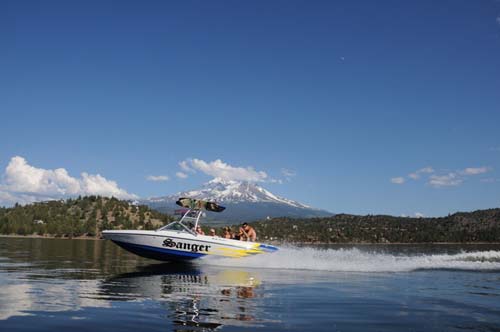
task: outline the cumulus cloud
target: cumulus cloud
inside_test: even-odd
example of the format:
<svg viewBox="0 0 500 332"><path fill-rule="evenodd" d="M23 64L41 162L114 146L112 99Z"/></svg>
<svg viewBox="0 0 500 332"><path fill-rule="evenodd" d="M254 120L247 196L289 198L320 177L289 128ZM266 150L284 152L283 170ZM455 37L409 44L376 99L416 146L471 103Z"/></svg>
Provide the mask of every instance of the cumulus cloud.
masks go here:
<svg viewBox="0 0 500 332"><path fill-rule="evenodd" d="M431 175L429 179L429 184L434 187L459 186L458 185L462 184L463 180L457 173L451 172L450 173L443 175Z"/></svg>
<svg viewBox="0 0 500 332"><path fill-rule="evenodd" d="M161 182L166 181L170 180L169 179L169 177L165 175L156 175L158 176L152 175L150 175L145 178L149 181Z"/></svg>
<svg viewBox="0 0 500 332"><path fill-rule="evenodd" d="M133 199L138 197L130 193L119 187L115 181L109 180L98 174L82 173L80 178L71 177L64 168L50 169L37 168L29 164L23 157L15 156L10 161L4 172L3 181L0 185L0 202L5 202L11 204L16 202L23 203L28 203L38 200L55 199L78 195L92 195L113 196L122 199Z"/></svg>
<svg viewBox="0 0 500 332"><path fill-rule="evenodd" d="M414 180L415 180L419 179L422 174L427 174L434 173L434 169L431 167L424 167L412 173L408 174L408 177Z"/></svg>
<svg viewBox="0 0 500 332"><path fill-rule="evenodd" d="M490 171L490 168L488 167L468 167L470 168L465 168L461 173L465 174L466 175L476 175L485 173Z"/></svg>
<svg viewBox="0 0 500 332"><path fill-rule="evenodd" d="M176 172L176 176L181 179L184 179L188 177L188 174L187 174L183 172Z"/></svg>
<svg viewBox="0 0 500 332"><path fill-rule="evenodd" d="M434 169L431 167L424 167L414 172L409 174L408 177L412 178L410 179L416 180L420 178L421 174L429 174L434 172Z"/></svg>
<svg viewBox="0 0 500 332"><path fill-rule="evenodd" d="M405 178L403 177L393 177L392 179L391 177L391 182L395 184L403 184L405 182Z"/></svg>
<svg viewBox="0 0 500 332"><path fill-rule="evenodd" d="M436 187L457 186L461 185L468 177L483 174L491 171L491 167L469 167L464 169L442 175L433 175L429 177L429 181L428 183L432 186Z"/></svg>
<svg viewBox="0 0 500 332"><path fill-rule="evenodd" d="M184 172L188 172L193 173L196 171L189 166L189 160L191 159L189 159L179 162L180 169L181 168Z"/></svg>
<svg viewBox="0 0 500 332"><path fill-rule="evenodd" d="M82 184L82 191L78 194L87 195L94 195L109 196L113 196L120 199L133 199L138 198L136 195L128 193L123 189L119 188L116 182L105 178L98 174L95 175L84 173L81 174L82 178L79 180Z"/></svg>
<svg viewBox="0 0 500 332"><path fill-rule="evenodd" d="M407 178L415 180L418 180L422 175L423 174L429 174L435 172L433 168L428 166L428 167L421 168L409 174ZM406 182L406 178L404 177L393 177L392 179L391 177L391 182L397 184L402 184Z"/></svg>
<svg viewBox="0 0 500 332"><path fill-rule="evenodd" d="M22 197L25 195L18 195L16 196L10 193L5 191L0 187L0 206L7 205L12 205L16 203L23 204L27 204L25 203L33 201L35 200L34 196L31 200L30 197Z"/></svg>
<svg viewBox="0 0 500 332"><path fill-rule="evenodd" d="M34 167L28 164L24 158L15 155L10 161L6 168L4 177L5 181L4 187L8 192L27 193L33 193L45 195L71 195L80 192L81 188L81 182L70 176L65 169L61 168L53 170L48 170Z"/></svg>
<svg viewBox="0 0 500 332"><path fill-rule="evenodd" d="M427 178L427 183L432 186L437 188L442 187L447 187L458 186L462 184L468 177L486 173L493 169L490 167L469 167L464 169L452 171L442 172L444 171L436 171L433 167L428 166L428 167L421 168L409 174L407 178L403 177L395 177L391 179L391 182L397 184L401 184L405 183L406 179L410 179L417 180L423 177Z"/></svg>
<svg viewBox="0 0 500 332"><path fill-rule="evenodd" d="M219 159L209 162L195 158L193 159L188 159L178 164L184 170L198 171L216 178L220 178L226 180L257 182L262 182L268 180L268 175L262 171L256 171L252 166L244 167L236 167L228 164Z"/></svg>
<svg viewBox="0 0 500 332"><path fill-rule="evenodd" d="M424 218L425 216L423 213L417 212L414 214L416 218Z"/></svg>

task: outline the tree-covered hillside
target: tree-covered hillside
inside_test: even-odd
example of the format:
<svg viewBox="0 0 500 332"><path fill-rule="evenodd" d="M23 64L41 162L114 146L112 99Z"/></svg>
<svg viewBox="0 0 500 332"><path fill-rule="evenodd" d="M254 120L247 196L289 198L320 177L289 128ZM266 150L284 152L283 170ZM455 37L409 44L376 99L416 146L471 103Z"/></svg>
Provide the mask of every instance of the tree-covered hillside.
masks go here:
<svg viewBox="0 0 500 332"><path fill-rule="evenodd" d="M11 208L0 208L0 234L8 234L29 235L33 234L72 237L82 236L99 237L102 230L111 229L156 229L173 219L169 216L158 212L143 205L137 206L126 201L122 201L115 198L110 198L95 196L89 196L73 199L35 203L23 206L17 205Z"/></svg>
<svg viewBox="0 0 500 332"><path fill-rule="evenodd" d="M416 218L398 217L379 215L375 216L371 215L363 216L341 214L325 218L300 219L280 218L253 223L260 240L273 240L291 242L314 243L418 243L445 242L500 242L500 208L459 213L440 218Z"/></svg>
<svg viewBox="0 0 500 332"><path fill-rule="evenodd" d="M378 215L370 215L362 216L343 214L322 218L276 218L252 223L260 241L270 241L300 243L419 243L446 242L500 242L500 208L455 214L440 218L413 218ZM102 230L109 229L157 229L174 218L156 211L142 205L138 206L118 199L95 196L89 196L63 201L54 201L35 203L23 206L17 205L11 208L0 208L0 234L33 235L31 234L71 237L83 236L100 237ZM206 221L202 226L206 233L213 224ZM222 228L217 228L217 233L222 236ZM238 230L236 225L232 230Z"/></svg>

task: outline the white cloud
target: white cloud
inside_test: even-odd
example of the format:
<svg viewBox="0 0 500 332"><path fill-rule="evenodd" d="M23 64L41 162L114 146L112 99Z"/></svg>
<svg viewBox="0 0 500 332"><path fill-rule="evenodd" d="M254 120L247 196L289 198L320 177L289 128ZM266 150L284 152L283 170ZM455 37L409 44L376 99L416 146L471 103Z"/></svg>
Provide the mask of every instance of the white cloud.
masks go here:
<svg viewBox="0 0 500 332"><path fill-rule="evenodd" d="M441 175L431 175L429 178L429 184L434 187L457 186L461 185L469 176L473 176L486 173L492 170L490 167L470 167L460 170ZM484 181L480 180L483 182L488 182Z"/></svg>
<svg viewBox="0 0 500 332"><path fill-rule="evenodd" d="M391 177L391 182L395 184L403 184L405 181L404 177L393 177L392 179Z"/></svg>
<svg viewBox="0 0 500 332"><path fill-rule="evenodd" d="M152 175L150 175L145 178L149 181L153 181L157 182L168 181L169 179L169 177L165 175L156 175L158 176Z"/></svg>
<svg viewBox="0 0 500 332"><path fill-rule="evenodd" d="M32 201L29 199L24 198L26 197L17 197L8 192L4 191L0 188L0 206L8 205L12 205L16 203L16 202L20 204L24 204L29 201Z"/></svg>
<svg viewBox="0 0 500 332"><path fill-rule="evenodd" d="M431 167L424 167L408 175L411 179L416 180L420 178L421 174L429 174L434 172L434 169Z"/></svg>
<svg viewBox="0 0 500 332"><path fill-rule="evenodd" d="M28 164L24 158L15 155L10 161L6 168L4 177L5 181L4 188L8 191L22 193L33 193L47 195L71 195L80 192L81 188L80 182L76 179L71 177L64 168L60 168L53 170L47 170L34 167Z"/></svg>
<svg viewBox="0 0 500 332"><path fill-rule="evenodd" d="M176 176L181 179L184 179L188 177L189 176L185 173L181 172L176 172Z"/></svg>
<svg viewBox="0 0 500 332"><path fill-rule="evenodd" d="M460 172L465 175L476 175L485 173L490 171L490 168L488 167L469 167Z"/></svg>
<svg viewBox="0 0 500 332"><path fill-rule="evenodd" d="M424 218L425 216L423 213L417 212L414 214L416 218Z"/></svg>
<svg viewBox="0 0 500 332"><path fill-rule="evenodd" d="M27 203L39 200L54 199L78 195L92 195L113 196L122 199L132 199L138 197L120 188L115 181L109 180L98 174L93 175L83 172L80 178L71 177L64 168L50 169L39 168L29 165L23 157L15 156L10 161L3 176L3 181L0 185L0 202L5 202L10 204L16 202L23 203Z"/></svg>
<svg viewBox="0 0 500 332"><path fill-rule="evenodd" d="M85 195L94 195L109 196L113 196L120 199L134 199L138 197L133 194L128 193L123 189L119 188L116 182L105 178L98 174L94 175L85 173L81 173L82 179L78 181L82 182L82 189L80 194Z"/></svg>
<svg viewBox="0 0 500 332"><path fill-rule="evenodd" d="M289 182L292 181L292 177L293 178L297 175L296 171L285 168L281 168L281 173L285 180ZM282 184L284 181L280 179L278 180L274 179L270 179L269 182L273 183L277 183Z"/></svg>
<svg viewBox="0 0 500 332"><path fill-rule="evenodd" d="M200 171L215 178L220 178L226 180L261 182L267 180L268 176L264 171L256 171L252 166L244 167L236 167L228 164L219 159L209 162L194 158L196 159L188 159L178 164L182 167L186 165L188 169Z"/></svg>
<svg viewBox="0 0 500 332"><path fill-rule="evenodd" d="M188 172L193 173L196 171L190 167L188 161L191 159L189 159L179 162L180 169L181 168L184 172Z"/></svg>
<svg viewBox="0 0 500 332"><path fill-rule="evenodd" d="M294 177L298 174L295 171L284 168L281 169L281 174L286 177L288 178L293 177Z"/></svg>
<svg viewBox="0 0 500 332"><path fill-rule="evenodd" d="M470 176L487 173L487 172L491 171L491 167L469 167L462 170L459 170L442 174L435 174L436 172L434 168L429 166L417 170L407 175L409 179L417 180L424 176L428 178L428 184L435 187L458 186L462 184L467 177ZM391 182L397 184L402 184L407 180L403 177L396 177L391 179Z"/></svg>
<svg viewBox="0 0 500 332"><path fill-rule="evenodd" d="M463 180L457 173L451 172L445 175L431 175L428 182L431 186L435 187L456 186L462 184Z"/></svg>

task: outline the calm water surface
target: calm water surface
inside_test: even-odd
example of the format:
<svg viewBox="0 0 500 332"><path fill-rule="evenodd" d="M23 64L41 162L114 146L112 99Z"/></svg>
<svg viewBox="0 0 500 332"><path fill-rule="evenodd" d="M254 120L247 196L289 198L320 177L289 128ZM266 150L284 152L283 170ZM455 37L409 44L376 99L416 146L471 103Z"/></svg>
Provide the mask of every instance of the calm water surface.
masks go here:
<svg viewBox="0 0 500 332"><path fill-rule="evenodd" d="M230 260L201 261L190 265L164 264L134 256L105 241L10 238L0 238L0 331L210 331L214 330L239 331L500 331L500 245L457 246L453 245L427 246L335 246L327 248L285 248L271 256L257 256L242 261Z"/></svg>

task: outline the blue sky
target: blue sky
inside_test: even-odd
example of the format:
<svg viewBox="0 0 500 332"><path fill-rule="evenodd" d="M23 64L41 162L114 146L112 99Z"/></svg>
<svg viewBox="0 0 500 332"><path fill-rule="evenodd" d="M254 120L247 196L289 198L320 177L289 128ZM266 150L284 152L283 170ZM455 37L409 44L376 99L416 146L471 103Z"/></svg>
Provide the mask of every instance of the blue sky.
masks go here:
<svg viewBox="0 0 500 332"><path fill-rule="evenodd" d="M174 1L0 1L0 206L20 197L51 197L95 188L117 190L141 197L164 195L200 186L224 168L242 177L263 171L266 176L257 178L263 186L277 194L335 212L407 215L444 215L451 212L500 206L500 2L486 1L251 1ZM148 176L169 176L167 181L148 181ZM178 165L184 160L195 172L187 172ZM189 176L183 179L176 176L179 171Z"/></svg>

